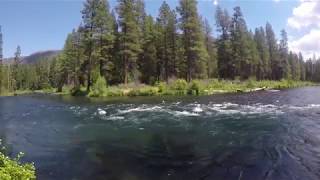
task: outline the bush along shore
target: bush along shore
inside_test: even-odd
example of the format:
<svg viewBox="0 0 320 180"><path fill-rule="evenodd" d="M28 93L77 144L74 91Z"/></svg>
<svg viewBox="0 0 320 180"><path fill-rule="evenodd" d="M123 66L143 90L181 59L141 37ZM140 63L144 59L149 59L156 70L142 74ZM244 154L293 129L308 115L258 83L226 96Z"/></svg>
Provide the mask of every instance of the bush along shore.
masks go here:
<svg viewBox="0 0 320 180"><path fill-rule="evenodd" d="M1 146L1 140L0 138L0 147L1 147L0 154L0 179L3 180L35 180L36 178L34 165L32 163L28 163L24 164L20 162L21 157L25 154L19 153L17 157L13 159L10 158L4 154L5 148Z"/></svg>
<svg viewBox="0 0 320 180"><path fill-rule="evenodd" d="M208 95L228 93L241 93L268 90L279 90L283 89L318 85L312 82L287 80L275 81L270 81L266 80L262 81L251 80L243 81L232 81L212 79L208 80L193 80L189 83L183 79L170 80L168 83L164 82L159 82L152 86L138 83L132 83L125 85L123 84L115 86L108 86L104 78L99 77L92 87L90 92L86 91L85 87L75 90L68 86L64 87L61 92L57 92L57 90L53 88L49 89L35 90L20 90L15 92L1 94L4 96L9 96L29 94L37 93L42 94L70 95L77 96L100 97L110 97L127 96L131 97L138 96L154 96L187 95Z"/></svg>
<svg viewBox="0 0 320 180"><path fill-rule="evenodd" d="M135 84L112 86L107 87L105 80L103 78L99 78L93 86L92 91L87 95L90 97L97 97L120 96L145 96L168 95L208 95L226 93L249 92L264 90L275 90L307 86L311 86L316 84L311 82L299 81L283 80L279 81L257 81L253 80L241 81L219 81L214 79L212 80L194 80L189 83L182 79L173 80L166 83L163 82L157 83L153 86L145 85L141 84L137 85Z"/></svg>

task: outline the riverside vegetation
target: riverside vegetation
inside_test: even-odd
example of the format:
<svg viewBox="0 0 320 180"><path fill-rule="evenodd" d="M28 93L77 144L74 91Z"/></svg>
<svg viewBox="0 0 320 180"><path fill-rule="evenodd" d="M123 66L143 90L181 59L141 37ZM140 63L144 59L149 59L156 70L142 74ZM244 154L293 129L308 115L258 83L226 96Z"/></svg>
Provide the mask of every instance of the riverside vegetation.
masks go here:
<svg viewBox="0 0 320 180"><path fill-rule="evenodd" d="M97 81L92 88L92 90L88 95L92 97L111 96L143 96L166 95L208 95L222 93L245 92L249 92L261 90L276 89L281 89L297 87L315 85L311 82L295 81L281 80L283 81L259 81L249 80L244 82L238 81L229 81L207 80L193 80L189 83L183 79L178 79L174 81L167 83L158 83L154 86L142 85L134 85L134 84L127 86L122 85L118 86L113 86L107 87L105 79L100 76Z"/></svg>
<svg viewBox="0 0 320 180"><path fill-rule="evenodd" d="M289 51L287 34L285 30L281 30L281 38L277 39L270 23L252 30L247 27L245 19L240 7L235 7L231 16L228 11L217 6L216 11L216 21L204 19L198 13L197 0L179 0L178 7L172 8L164 1L159 10L159 15L155 18L147 14L143 0L117 0L118 3L112 11L107 0L86 0L82 12L82 21L80 26L72 31L67 37L63 50L57 56L44 59L28 64L22 62L20 45L18 46L12 61L4 63L2 55L2 35L0 31L0 95L11 95L32 92L53 92L76 95L103 96L119 96L189 94L209 94L225 92L243 92L258 88L286 88L311 84L303 81L320 82L320 62L316 58L305 60L301 53ZM217 31L214 35L210 24L216 24Z"/></svg>
<svg viewBox="0 0 320 180"><path fill-rule="evenodd" d="M265 80L263 81L250 80L246 81L220 81L215 79L201 80L193 80L189 83L183 79L171 80L167 83L163 82L157 83L154 85L136 84L132 83L125 85L125 84L108 86L106 81L103 77L99 77L93 86L89 94L87 94L85 87L81 87L79 91L73 92L72 87L68 86L64 86L61 92L57 92L57 89L51 88L39 90L19 90L14 93L10 91L2 96L9 96L35 93L46 94L67 95L84 96L86 95L90 97L99 97L136 96L160 96L183 95L208 95L226 93L233 93L250 92L264 90L276 90L299 87L308 86L312 86L317 85L316 83L307 81L294 81L290 80L272 81Z"/></svg>
<svg viewBox="0 0 320 180"><path fill-rule="evenodd" d="M0 151L0 179L3 180L34 180L36 179L35 172L35 168L33 164L28 164L30 163L25 164L21 163L20 160L20 159L23 155L23 153L19 153L17 157L13 159L11 159L2 152L6 150L5 149L3 146ZM0 141L0 148L1 146L1 139Z"/></svg>

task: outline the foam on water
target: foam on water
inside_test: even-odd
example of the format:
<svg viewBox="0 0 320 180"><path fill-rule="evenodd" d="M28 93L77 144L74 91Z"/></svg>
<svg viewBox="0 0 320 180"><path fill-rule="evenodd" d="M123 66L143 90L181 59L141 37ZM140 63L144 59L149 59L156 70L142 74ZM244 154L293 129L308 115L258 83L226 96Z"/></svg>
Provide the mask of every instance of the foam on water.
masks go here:
<svg viewBox="0 0 320 180"><path fill-rule="evenodd" d="M100 108L98 108L98 114L101 115L106 115L108 113L106 111Z"/></svg>
<svg viewBox="0 0 320 180"><path fill-rule="evenodd" d="M200 114L186 111L171 111L170 114L172 114L176 116L200 116Z"/></svg>
<svg viewBox="0 0 320 180"><path fill-rule="evenodd" d="M239 104L227 102L221 103L216 103L200 104L196 102L192 103L185 104L180 102L179 103L175 103L157 104L151 105L145 104L137 106L133 104L117 106L113 105L106 105L106 107L102 107L98 108L93 114L93 118L97 116L105 120L120 120L133 121L130 114L134 114L138 112L147 112L152 114L151 118L148 118L149 115L145 115L147 120L148 119L152 120L154 118L163 116L160 114L170 114L176 117L209 117L224 116L247 115L259 116L262 115L270 115L275 116L287 113L299 111L310 110L320 111L320 104L309 104L302 106L289 105L267 104L255 103L257 104ZM76 106L69 107L75 114L79 115L90 112L88 108Z"/></svg>
<svg viewBox="0 0 320 180"><path fill-rule="evenodd" d="M106 120L122 120L125 118L122 116L115 116L113 115L108 117L107 116Z"/></svg>
<svg viewBox="0 0 320 180"><path fill-rule="evenodd" d="M132 108L124 110L118 110L119 113L124 114L125 114L133 112L142 112L155 111L160 110L163 108L159 106L146 107L148 106L144 105L143 106L135 108Z"/></svg>
<svg viewBox="0 0 320 180"><path fill-rule="evenodd" d="M197 104L197 106L193 108L193 112L199 113L204 111L202 110L204 109L202 109L200 104Z"/></svg>

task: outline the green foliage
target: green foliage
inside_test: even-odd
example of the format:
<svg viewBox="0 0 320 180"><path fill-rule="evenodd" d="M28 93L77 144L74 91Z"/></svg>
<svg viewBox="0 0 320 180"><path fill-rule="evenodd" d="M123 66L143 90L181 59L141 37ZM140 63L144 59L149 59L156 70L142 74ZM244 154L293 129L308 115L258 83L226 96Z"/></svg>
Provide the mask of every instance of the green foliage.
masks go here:
<svg viewBox="0 0 320 180"><path fill-rule="evenodd" d="M115 87L111 86L113 87L108 87L106 91L105 96L112 96L110 97L115 96L124 96L124 92L121 88L117 87Z"/></svg>
<svg viewBox="0 0 320 180"><path fill-rule="evenodd" d="M119 37L121 46L120 44L119 54L123 57L122 68L124 72L124 83L127 84L131 75L135 81L137 69L137 61L139 54L141 51L140 33L141 29L140 30L138 19L139 21L139 12L137 12L137 1L133 0L118 0L118 6L117 8L119 25L121 30Z"/></svg>
<svg viewBox="0 0 320 180"><path fill-rule="evenodd" d="M0 179L3 180L35 180L36 178L35 173L35 169L33 164L23 164L19 162L19 158L17 158L14 160L12 160L7 157L1 153L0 154Z"/></svg>
<svg viewBox="0 0 320 180"><path fill-rule="evenodd" d="M157 34L154 22L153 23L153 18L152 16L148 16L145 18L143 31L144 37L143 46L142 46L144 54L143 56L140 56L139 66L139 70L144 73L142 73L140 78L143 83L152 84L153 84L157 77L156 76L154 72L156 72L157 67L156 66L157 62L156 37Z"/></svg>
<svg viewBox="0 0 320 180"><path fill-rule="evenodd" d="M177 31L177 20L176 16L177 16L175 11L170 9L170 7L167 2L164 1L160 7L156 25L157 31L157 51L158 65L161 70L159 75L161 80L168 81L170 77L177 76L178 69L181 69L181 67L178 67L177 52L178 47L177 44L178 40Z"/></svg>
<svg viewBox="0 0 320 180"><path fill-rule="evenodd" d="M104 96L106 92L107 85L106 81L104 77L99 76L97 80L94 84L90 93L89 92L89 96L93 97Z"/></svg>
<svg viewBox="0 0 320 180"><path fill-rule="evenodd" d="M158 87L159 93L161 93L165 92L168 88L167 84L163 82L158 82L157 84L156 82L156 87Z"/></svg>
<svg viewBox="0 0 320 180"><path fill-rule="evenodd" d="M202 83L198 80L194 80L190 83L189 92L189 93L197 95L199 95L200 91L202 91L204 89Z"/></svg>
<svg viewBox="0 0 320 180"><path fill-rule="evenodd" d="M182 32L183 32L182 36L185 60L186 60L186 73L187 77L186 78L189 83L193 78L202 78L206 77L207 73L206 63L208 62L208 58L209 56L204 43L204 35L202 29L202 23L201 23L197 8L197 0L180 0L179 7L177 8L180 15L180 24Z"/></svg>
<svg viewBox="0 0 320 180"><path fill-rule="evenodd" d="M153 96L158 94L159 90L157 87L145 86L131 90L128 94L128 96Z"/></svg>
<svg viewBox="0 0 320 180"><path fill-rule="evenodd" d="M35 168L33 164L24 164L20 162L21 157L25 154L22 153L19 153L16 159L11 159L3 154L0 149L0 179L3 180L34 180L36 179L35 172ZM1 145L1 139L0 141L0 148L1 146L3 151L3 147Z"/></svg>
<svg viewBox="0 0 320 180"><path fill-rule="evenodd" d="M255 79L251 78L247 81L246 86L248 88L254 88L255 87L254 80Z"/></svg>
<svg viewBox="0 0 320 180"><path fill-rule="evenodd" d="M188 86L188 82L187 84L186 80L182 79L178 79L176 80L175 80L172 84L173 89L179 91L186 91Z"/></svg>

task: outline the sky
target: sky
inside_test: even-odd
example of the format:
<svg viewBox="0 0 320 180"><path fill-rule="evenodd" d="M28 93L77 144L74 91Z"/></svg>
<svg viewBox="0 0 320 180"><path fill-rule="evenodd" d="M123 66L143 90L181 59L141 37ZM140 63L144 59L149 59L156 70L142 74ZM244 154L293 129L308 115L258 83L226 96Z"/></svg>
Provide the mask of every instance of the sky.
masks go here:
<svg viewBox="0 0 320 180"><path fill-rule="evenodd" d="M0 24L2 27L4 46L3 44L4 53L4 57L12 57L17 46L20 45L22 50L22 55L29 55L35 52L49 50L57 50L62 49L67 35L70 32L80 24L81 20L81 16L80 12L83 6L83 0L0 0ZM275 31L278 37L282 28L288 31L289 45L290 49L296 52L301 51L307 57L312 57L314 53L320 57L320 0L198 0L198 9L199 13L202 17L207 18L214 29L215 23L214 15L217 5L227 9L232 15L232 9L236 6L240 6L242 10L249 28L254 30L257 27L264 26L267 21L272 24ZM145 0L147 13L152 15L157 16L162 0ZM166 0L173 9L178 5L178 0ZM111 7L116 6L116 0L109 0Z"/></svg>

